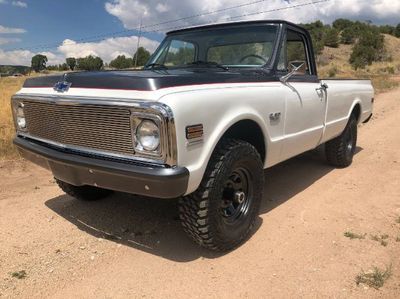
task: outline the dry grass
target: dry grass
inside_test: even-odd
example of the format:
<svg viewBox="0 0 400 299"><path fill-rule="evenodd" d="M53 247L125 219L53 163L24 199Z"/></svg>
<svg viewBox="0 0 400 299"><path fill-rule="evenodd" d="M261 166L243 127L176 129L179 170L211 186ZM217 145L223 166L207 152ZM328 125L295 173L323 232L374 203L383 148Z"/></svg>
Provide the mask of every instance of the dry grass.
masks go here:
<svg viewBox="0 0 400 299"><path fill-rule="evenodd" d="M370 287L377 289L381 288L383 286L387 279L389 279L391 275L391 265L384 270L378 269L380 268L375 267L374 266L372 270L366 272L362 271L361 273L357 275L356 279L356 283L357 285L362 284L364 284Z"/></svg>
<svg viewBox="0 0 400 299"><path fill-rule="evenodd" d="M7 77L3 78L0 78L0 160L9 159L13 159L19 157L12 143L13 138L15 133L14 126L12 118L10 100L12 95L16 93L21 87L25 79L24 77Z"/></svg>
<svg viewBox="0 0 400 299"><path fill-rule="evenodd" d="M366 234L360 234L349 231L346 231L344 234L344 236L350 239L365 239Z"/></svg>
<svg viewBox="0 0 400 299"><path fill-rule="evenodd" d="M379 242L382 246L386 247L388 245L388 241L386 240L390 237L386 234L382 234L384 235L372 235L370 236L372 240Z"/></svg>
<svg viewBox="0 0 400 299"><path fill-rule="evenodd" d="M392 77L400 74L400 39L394 37L389 35L385 35L385 42L386 48L392 59L391 61L374 63L364 69L354 70L349 63L349 59L352 51L352 45L341 45L337 48L332 48L326 47L318 60L318 73L321 78L352 78L371 79L377 94L394 88L400 85L399 81Z"/></svg>

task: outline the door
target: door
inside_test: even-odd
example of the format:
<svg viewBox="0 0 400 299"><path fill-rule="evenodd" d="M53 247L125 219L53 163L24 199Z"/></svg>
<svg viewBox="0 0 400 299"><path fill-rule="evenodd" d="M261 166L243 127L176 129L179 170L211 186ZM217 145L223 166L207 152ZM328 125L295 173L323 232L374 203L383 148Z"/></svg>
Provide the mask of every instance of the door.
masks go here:
<svg viewBox="0 0 400 299"><path fill-rule="evenodd" d="M325 97L325 92L322 88L316 74L315 68L308 49L312 46L307 42L306 36L301 32L288 28L282 46L278 66L278 71L282 76L291 72L297 69L287 81L283 83L286 97L285 104L285 122L281 156L282 160L289 158L316 147L320 142L323 132L325 117L326 102Z"/></svg>

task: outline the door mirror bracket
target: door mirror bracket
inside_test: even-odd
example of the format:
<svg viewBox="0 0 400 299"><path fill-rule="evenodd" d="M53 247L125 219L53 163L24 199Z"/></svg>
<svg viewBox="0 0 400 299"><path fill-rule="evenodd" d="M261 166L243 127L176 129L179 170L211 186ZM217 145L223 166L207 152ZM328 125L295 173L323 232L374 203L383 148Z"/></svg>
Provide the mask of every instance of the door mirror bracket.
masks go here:
<svg viewBox="0 0 400 299"><path fill-rule="evenodd" d="M281 77L280 76L280 81L284 84L286 84L289 79L305 66L305 62L293 61L294 62L290 62L290 65L291 71L287 74Z"/></svg>

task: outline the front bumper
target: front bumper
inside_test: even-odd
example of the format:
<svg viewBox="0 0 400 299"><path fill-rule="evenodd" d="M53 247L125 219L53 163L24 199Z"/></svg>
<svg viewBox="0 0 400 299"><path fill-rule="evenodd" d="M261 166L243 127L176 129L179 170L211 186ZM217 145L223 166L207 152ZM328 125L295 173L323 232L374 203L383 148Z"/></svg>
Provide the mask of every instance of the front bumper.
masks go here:
<svg viewBox="0 0 400 299"><path fill-rule="evenodd" d="M189 173L187 169L183 167L166 167L142 163L138 164L126 163L122 161L107 160L94 157L90 157L82 156L77 154L64 152L44 145L32 140L21 137L16 137L13 142L17 147L22 157L40 166L50 170L57 179L76 186L88 185L118 191L158 198L175 198L185 194L188 185Z"/></svg>

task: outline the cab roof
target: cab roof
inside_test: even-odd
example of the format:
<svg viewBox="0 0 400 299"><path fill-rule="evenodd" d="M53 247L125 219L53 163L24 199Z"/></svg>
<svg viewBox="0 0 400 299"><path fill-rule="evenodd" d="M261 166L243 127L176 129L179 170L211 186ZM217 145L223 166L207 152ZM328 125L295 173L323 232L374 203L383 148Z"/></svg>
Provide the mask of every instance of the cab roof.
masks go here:
<svg viewBox="0 0 400 299"><path fill-rule="evenodd" d="M246 21L230 22L213 24L209 24L198 26L194 26L181 29L174 30L167 33L167 35L192 31L212 29L217 28L230 27L246 25L259 24L278 24L276 25L284 24L301 29L301 30L305 30L304 27L303 27L291 22L283 20L256 20L254 21Z"/></svg>

